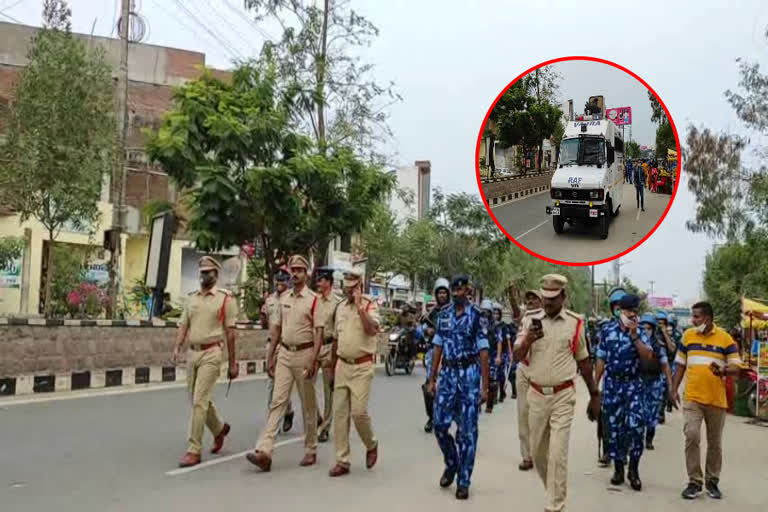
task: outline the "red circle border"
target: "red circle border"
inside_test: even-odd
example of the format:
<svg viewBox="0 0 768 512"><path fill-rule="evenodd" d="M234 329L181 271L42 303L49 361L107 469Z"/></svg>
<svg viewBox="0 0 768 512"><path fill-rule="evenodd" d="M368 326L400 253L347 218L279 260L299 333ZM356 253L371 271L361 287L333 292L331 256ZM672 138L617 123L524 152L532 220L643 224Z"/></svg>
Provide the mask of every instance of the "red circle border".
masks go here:
<svg viewBox="0 0 768 512"><path fill-rule="evenodd" d="M675 199L680 182L680 177L682 166L682 157L678 132L673 119L668 109L656 91L642 78L627 68L608 60L589 56L568 56L549 60L534 66L523 72L510 82L497 96L486 113L480 128L476 145L475 159L476 177L481 198L491 218L504 235L517 246L527 253L542 260L559 265L575 267L597 265L610 262L631 252L644 243L658 228L665 219ZM481 181L479 165L479 154L483 133L491 113L502 96L512 85L525 76L539 68L560 62L580 60L590 61L610 65L630 75L646 87L654 96L662 107L673 130L678 158L678 178L666 209L656 225L638 242L623 252L606 259L589 262L566 262L547 257L530 250L509 234L501 225L493 213L484 194Z"/></svg>

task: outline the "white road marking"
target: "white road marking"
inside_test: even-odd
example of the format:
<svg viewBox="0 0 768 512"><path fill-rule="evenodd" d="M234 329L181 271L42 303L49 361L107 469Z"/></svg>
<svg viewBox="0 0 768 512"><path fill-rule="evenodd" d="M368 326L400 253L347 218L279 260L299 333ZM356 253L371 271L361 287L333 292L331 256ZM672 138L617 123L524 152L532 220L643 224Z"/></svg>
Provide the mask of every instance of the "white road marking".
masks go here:
<svg viewBox="0 0 768 512"><path fill-rule="evenodd" d="M641 210L638 209L637 212L636 217L636 221L640 221L639 220L641 214Z"/></svg>
<svg viewBox="0 0 768 512"><path fill-rule="evenodd" d="M539 224L514 238L518 240L533 231L539 228L550 221L549 220L545 220Z"/></svg>
<svg viewBox="0 0 768 512"><path fill-rule="evenodd" d="M176 476L226 462L245 457L245 455L253 451L252 449L238 453L213 459L194 466L169 471L165 473L168 476ZM275 448L286 445L295 443L303 440L305 436L300 436L277 442L274 446Z"/></svg>

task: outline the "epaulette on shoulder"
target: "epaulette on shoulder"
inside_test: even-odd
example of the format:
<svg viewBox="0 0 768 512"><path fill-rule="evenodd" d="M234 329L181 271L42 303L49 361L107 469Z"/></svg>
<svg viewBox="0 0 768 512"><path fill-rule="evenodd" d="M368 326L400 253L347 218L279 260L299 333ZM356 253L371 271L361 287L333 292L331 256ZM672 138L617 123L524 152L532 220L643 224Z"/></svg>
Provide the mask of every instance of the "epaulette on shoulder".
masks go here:
<svg viewBox="0 0 768 512"><path fill-rule="evenodd" d="M187 292L187 296L192 296L196 294L197 294L197 290L194 290L192 291L188 293Z"/></svg>
<svg viewBox="0 0 768 512"><path fill-rule="evenodd" d="M577 320L582 320L583 322L583 316L577 313L567 309L565 311L566 315L567 315Z"/></svg>
<svg viewBox="0 0 768 512"><path fill-rule="evenodd" d="M233 293L229 290L221 288L217 288L217 291L229 296L233 296Z"/></svg>

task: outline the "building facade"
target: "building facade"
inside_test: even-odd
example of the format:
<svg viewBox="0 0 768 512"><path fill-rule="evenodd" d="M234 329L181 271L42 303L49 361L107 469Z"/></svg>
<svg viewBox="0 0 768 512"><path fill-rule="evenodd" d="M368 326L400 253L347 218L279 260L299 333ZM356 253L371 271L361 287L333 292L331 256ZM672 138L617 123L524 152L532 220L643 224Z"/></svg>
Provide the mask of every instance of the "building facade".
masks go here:
<svg viewBox="0 0 768 512"><path fill-rule="evenodd" d="M130 43L128 57L128 130L126 138L126 185L125 189L126 225L121 241L120 278L124 291L143 278L148 250L148 232L142 221L142 208L150 203L160 201L177 204L181 195L162 169L148 163L144 149L145 138L142 129L159 127L164 114L172 108L173 88L200 76L201 67L205 65L205 55L197 52L145 44ZM15 212L0 208L0 237L11 236L23 237L26 242L23 256L8 269L0 270L0 314L36 315L42 311L41 295L43 271L47 264L44 248L48 242L48 235L41 225L33 220L21 224ZM12 103L15 82L24 66L32 38L39 28L0 21L0 137L2 133L2 112ZM74 247L91 249L88 278L100 284L107 280L106 264L110 253L101 249L104 230L111 227L113 206L109 197L110 183L106 177L99 206L102 215L99 226L91 226L90 232L63 229L56 242L69 244ZM172 243L167 290L173 302L179 302L197 286L197 260L201 255L184 233L179 233ZM120 43L118 39L75 34L88 44L102 46L115 75L119 68ZM222 260L233 260L227 262L225 276L228 286L242 279L245 268L238 247L217 255ZM213 70L214 75L226 80L230 75L227 71Z"/></svg>

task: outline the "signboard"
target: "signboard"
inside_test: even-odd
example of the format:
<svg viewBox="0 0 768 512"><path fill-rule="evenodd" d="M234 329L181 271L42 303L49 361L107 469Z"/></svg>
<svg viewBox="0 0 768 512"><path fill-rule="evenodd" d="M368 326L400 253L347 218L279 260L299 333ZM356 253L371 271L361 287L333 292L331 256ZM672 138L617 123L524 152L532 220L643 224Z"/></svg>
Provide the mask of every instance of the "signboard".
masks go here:
<svg viewBox="0 0 768 512"><path fill-rule="evenodd" d="M616 108L610 108L606 110L606 114L609 119L614 122L617 126L630 125L632 124L632 114L631 107L618 107Z"/></svg>
<svg viewBox="0 0 768 512"><path fill-rule="evenodd" d="M670 309L674 307L674 299L671 297L649 296L647 300L650 307L657 308Z"/></svg>
<svg viewBox="0 0 768 512"><path fill-rule="evenodd" d="M99 285L107 283L109 280L109 269L108 262L104 261L96 261L87 263L86 280Z"/></svg>
<svg viewBox="0 0 768 512"><path fill-rule="evenodd" d="M0 288L20 288L21 282L21 276L22 258L16 258L9 263L7 267L0 268Z"/></svg>
<svg viewBox="0 0 768 512"><path fill-rule="evenodd" d="M768 379L768 341L761 341L758 347L759 351L758 360L758 372L761 379Z"/></svg>

